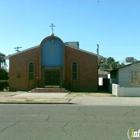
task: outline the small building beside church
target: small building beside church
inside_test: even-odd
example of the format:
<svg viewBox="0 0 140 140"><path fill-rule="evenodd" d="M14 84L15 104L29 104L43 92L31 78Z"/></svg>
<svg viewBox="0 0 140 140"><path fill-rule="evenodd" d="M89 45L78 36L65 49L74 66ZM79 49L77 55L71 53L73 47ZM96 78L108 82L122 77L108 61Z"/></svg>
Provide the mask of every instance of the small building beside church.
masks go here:
<svg viewBox="0 0 140 140"><path fill-rule="evenodd" d="M14 54L7 57L9 60L9 87L10 91L14 91L21 90L28 91L35 88L35 87L46 88L52 86L56 86L63 87L69 90L70 91L81 91L85 92L86 91L90 92L99 90L98 89L98 58L96 54L82 50L79 47L79 43L77 42L68 42L64 43L60 38L56 36L54 36L53 32L51 35L45 38L41 41L40 45L35 46L20 52L18 52Z"/></svg>
<svg viewBox="0 0 140 140"><path fill-rule="evenodd" d="M111 71L111 80L112 94L117 96L130 97L140 97L140 61L139 61L126 65L125 66Z"/></svg>
<svg viewBox="0 0 140 140"><path fill-rule="evenodd" d="M139 61L129 64L117 69L111 71L111 75L112 83L118 84L122 87L140 87L140 61Z"/></svg>

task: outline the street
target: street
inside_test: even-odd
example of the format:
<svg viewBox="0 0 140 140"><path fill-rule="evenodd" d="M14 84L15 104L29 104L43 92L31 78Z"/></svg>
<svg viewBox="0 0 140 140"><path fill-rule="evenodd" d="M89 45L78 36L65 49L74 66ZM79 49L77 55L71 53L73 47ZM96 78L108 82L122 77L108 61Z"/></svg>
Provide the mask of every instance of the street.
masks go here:
<svg viewBox="0 0 140 140"><path fill-rule="evenodd" d="M127 134L128 128L133 128L137 130L140 129L140 111L139 106L128 106L130 107L124 106L88 106L71 104L71 105L54 104L50 105L44 104L0 104L0 140L128 140Z"/></svg>

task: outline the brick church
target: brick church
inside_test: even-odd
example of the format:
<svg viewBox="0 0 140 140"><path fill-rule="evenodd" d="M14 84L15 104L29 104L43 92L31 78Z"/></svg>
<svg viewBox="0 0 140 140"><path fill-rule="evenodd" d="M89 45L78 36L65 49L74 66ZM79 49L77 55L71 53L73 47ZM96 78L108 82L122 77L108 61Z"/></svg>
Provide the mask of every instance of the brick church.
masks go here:
<svg viewBox="0 0 140 140"><path fill-rule="evenodd" d="M97 91L98 89L98 58L96 54L82 50L79 47L79 43L77 42L68 42L64 43L60 38L54 35L53 30L53 25L52 28L52 34L41 41L40 45L35 46L23 51L18 52L12 55L8 55L10 69L9 72L9 88L11 91L15 91L20 90L28 91L35 88L36 87L42 88L53 87L57 86L58 87L63 87L69 90L70 91Z"/></svg>

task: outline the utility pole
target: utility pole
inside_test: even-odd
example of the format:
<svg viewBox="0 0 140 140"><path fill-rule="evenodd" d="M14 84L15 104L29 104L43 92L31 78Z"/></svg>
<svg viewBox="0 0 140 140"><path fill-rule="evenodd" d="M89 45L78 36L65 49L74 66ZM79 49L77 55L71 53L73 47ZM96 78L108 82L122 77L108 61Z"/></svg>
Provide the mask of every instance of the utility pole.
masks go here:
<svg viewBox="0 0 140 140"><path fill-rule="evenodd" d="M97 44L97 57L99 54L99 44Z"/></svg>
<svg viewBox="0 0 140 140"><path fill-rule="evenodd" d="M98 69L99 67L99 44L97 44L97 57Z"/></svg>

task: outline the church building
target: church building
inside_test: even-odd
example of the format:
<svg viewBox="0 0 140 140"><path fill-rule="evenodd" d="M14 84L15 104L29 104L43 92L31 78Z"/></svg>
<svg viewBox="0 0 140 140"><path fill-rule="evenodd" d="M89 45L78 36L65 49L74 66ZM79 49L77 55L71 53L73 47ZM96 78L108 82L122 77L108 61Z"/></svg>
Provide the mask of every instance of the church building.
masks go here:
<svg viewBox="0 0 140 140"><path fill-rule="evenodd" d="M7 57L9 60L9 90L11 91L15 91L19 90L28 91L33 89L37 87L39 88L56 87L54 86L62 88L61 87L65 88L70 91L81 91L86 92L84 91L90 92L99 90L98 89L98 58L96 54L82 50L79 47L79 42L68 42L64 43L60 38L54 35L53 30L53 23L52 26L52 34L41 41L40 45L35 46L23 51L21 51Z"/></svg>

